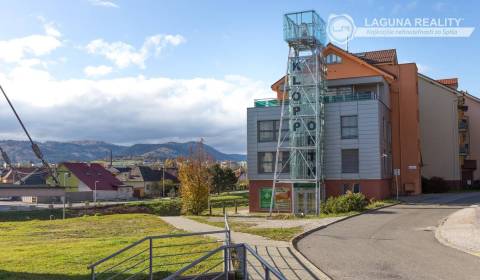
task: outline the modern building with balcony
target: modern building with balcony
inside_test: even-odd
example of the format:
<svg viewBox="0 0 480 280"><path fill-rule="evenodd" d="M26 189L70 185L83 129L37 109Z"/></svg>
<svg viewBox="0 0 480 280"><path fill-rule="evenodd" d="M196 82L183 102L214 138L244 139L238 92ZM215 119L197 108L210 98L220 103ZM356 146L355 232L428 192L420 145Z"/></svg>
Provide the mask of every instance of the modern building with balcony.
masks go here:
<svg viewBox="0 0 480 280"><path fill-rule="evenodd" d="M396 50L384 50L354 54L330 44L323 51L328 66L327 77L328 92L324 98L325 110L325 191L326 197L342 194L349 190L364 193L367 197L381 199L389 196L398 188L401 194L421 194L421 182L420 127L417 66L412 63L398 64ZM279 129L288 130L288 123L280 124L280 106L284 99L283 89L286 77L280 79L272 85L272 90L276 92L276 98L255 100L253 107L247 109L247 144L248 174L250 185L250 211L267 211L270 205L271 191ZM312 212L315 195L312 185L300 183L277 183L276 198L282 196L282 211ZM284 162L289 158L288 150L279 155L280 162ZM392 180L394 168L399 175L396 180ZM283 171L288 172L287 166Z"/></svg>

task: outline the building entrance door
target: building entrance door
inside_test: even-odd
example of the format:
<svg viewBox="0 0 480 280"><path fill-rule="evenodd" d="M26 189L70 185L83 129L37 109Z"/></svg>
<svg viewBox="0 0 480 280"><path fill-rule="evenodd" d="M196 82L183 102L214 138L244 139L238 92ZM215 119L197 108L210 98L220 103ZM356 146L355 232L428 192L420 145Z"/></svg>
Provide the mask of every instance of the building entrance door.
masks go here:
<svg viewBox="0 0 480 280"><path fill-rule="evenodd" d="M301 213L308 214L315 213L315 189L307 188L297 188L299 189L295 189L295 197L294 195L295 200L294 205L295 203L295 213Z"/></svg>

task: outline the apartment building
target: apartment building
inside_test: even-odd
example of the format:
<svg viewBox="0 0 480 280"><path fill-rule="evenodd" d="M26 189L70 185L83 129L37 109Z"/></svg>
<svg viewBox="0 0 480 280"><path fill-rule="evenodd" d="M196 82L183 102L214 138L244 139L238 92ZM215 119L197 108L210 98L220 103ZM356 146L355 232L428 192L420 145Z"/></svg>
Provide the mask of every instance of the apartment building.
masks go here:
<svg viewBox="0 0 480 280"><path fill-rule="evenodd" d="M398 185L399 193L419 194L421 189L420 118L419 114L418 73L415 63L398 64L396 50L385 50L352 54L330 43L323 51L328 67L327 76L328 93L325 99L325 141L326 175L325 188L326 196L339 195L349 190L363 193L368 197L387 198ZM271 86L277 94L276 98L255 101L254 107L247 108L247 144L248 174L250 185L250 211L265 211L269 208L275 160L275 154L278 136L278 128L288 129L288 125L280 124L280 105L282 101L285 78L282 78ZM285 211L308 212L312 211L315 195L313 185L280 183L276 192L277 208ZM283 152L279 157L283 162L289 157L288 152ZM392 181L394 168L398 177Z"/></svg>

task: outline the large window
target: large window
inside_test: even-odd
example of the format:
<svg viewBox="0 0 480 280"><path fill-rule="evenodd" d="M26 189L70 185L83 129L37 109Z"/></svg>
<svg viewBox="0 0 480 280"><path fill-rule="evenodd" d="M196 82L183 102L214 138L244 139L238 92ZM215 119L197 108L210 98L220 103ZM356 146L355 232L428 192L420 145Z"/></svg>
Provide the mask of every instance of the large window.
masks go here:
<svg viewBox="0 0 480 280"><path fill-rule="evenodd" d="M359 153L358 149L343 149L341 153L342 167L342 173L358 173L359 171Z"/></svg>
<svg viewBox="0 0 480 280"><path fill-rule="evenodd" d="M258 155L258 173L273 173L275 169L275 158L276 152L259 152ZM280 167L282 173L288 173L289 171L289 165L287 161L289 157L289 152L281 152L280 156L279 157L279 169Z"/></svg>
<svg viewBox="0 0 480 280"><path fill-rule="evenodd" d="M341 138L344 139L354 139L358 138L358 119L357 115L352 115L354 116L341 116Z"/></svg>
<svg viewBox="0 0 480 280"><path fill-rule="evenodd" d="M280 121L278 120L268 120L266 121L258 121L257 128L258 126L258 142L276 142L278 139ZM282 127L282 138L285 136L288 131L285 124L283 129Z"/></svg>
<svg viewBox="0 0 480 280"><path fill-rule="evenodd" d="M340 63L342 62L342 58L341 57L334 54L330 54L328 55L327 55L326 59L326 63L329 64L333 64Z"/></svg>

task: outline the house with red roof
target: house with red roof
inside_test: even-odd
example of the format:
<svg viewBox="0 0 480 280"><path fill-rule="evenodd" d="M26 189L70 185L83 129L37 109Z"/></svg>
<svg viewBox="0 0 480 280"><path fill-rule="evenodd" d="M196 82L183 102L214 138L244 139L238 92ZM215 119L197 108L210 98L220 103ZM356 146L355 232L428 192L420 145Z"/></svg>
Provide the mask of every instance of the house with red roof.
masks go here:
<svg viewBox="0 0 480 280"><path fill-rule="evenodd" d="M109 171L99 164L95 163L81 163L65 162L59 164L56 170L60 185L66 187L67 195L67 201L71 202L93 200L111 200L128 199L132 198L133 192L133 188L125 184L119 180Z"/></svg>

